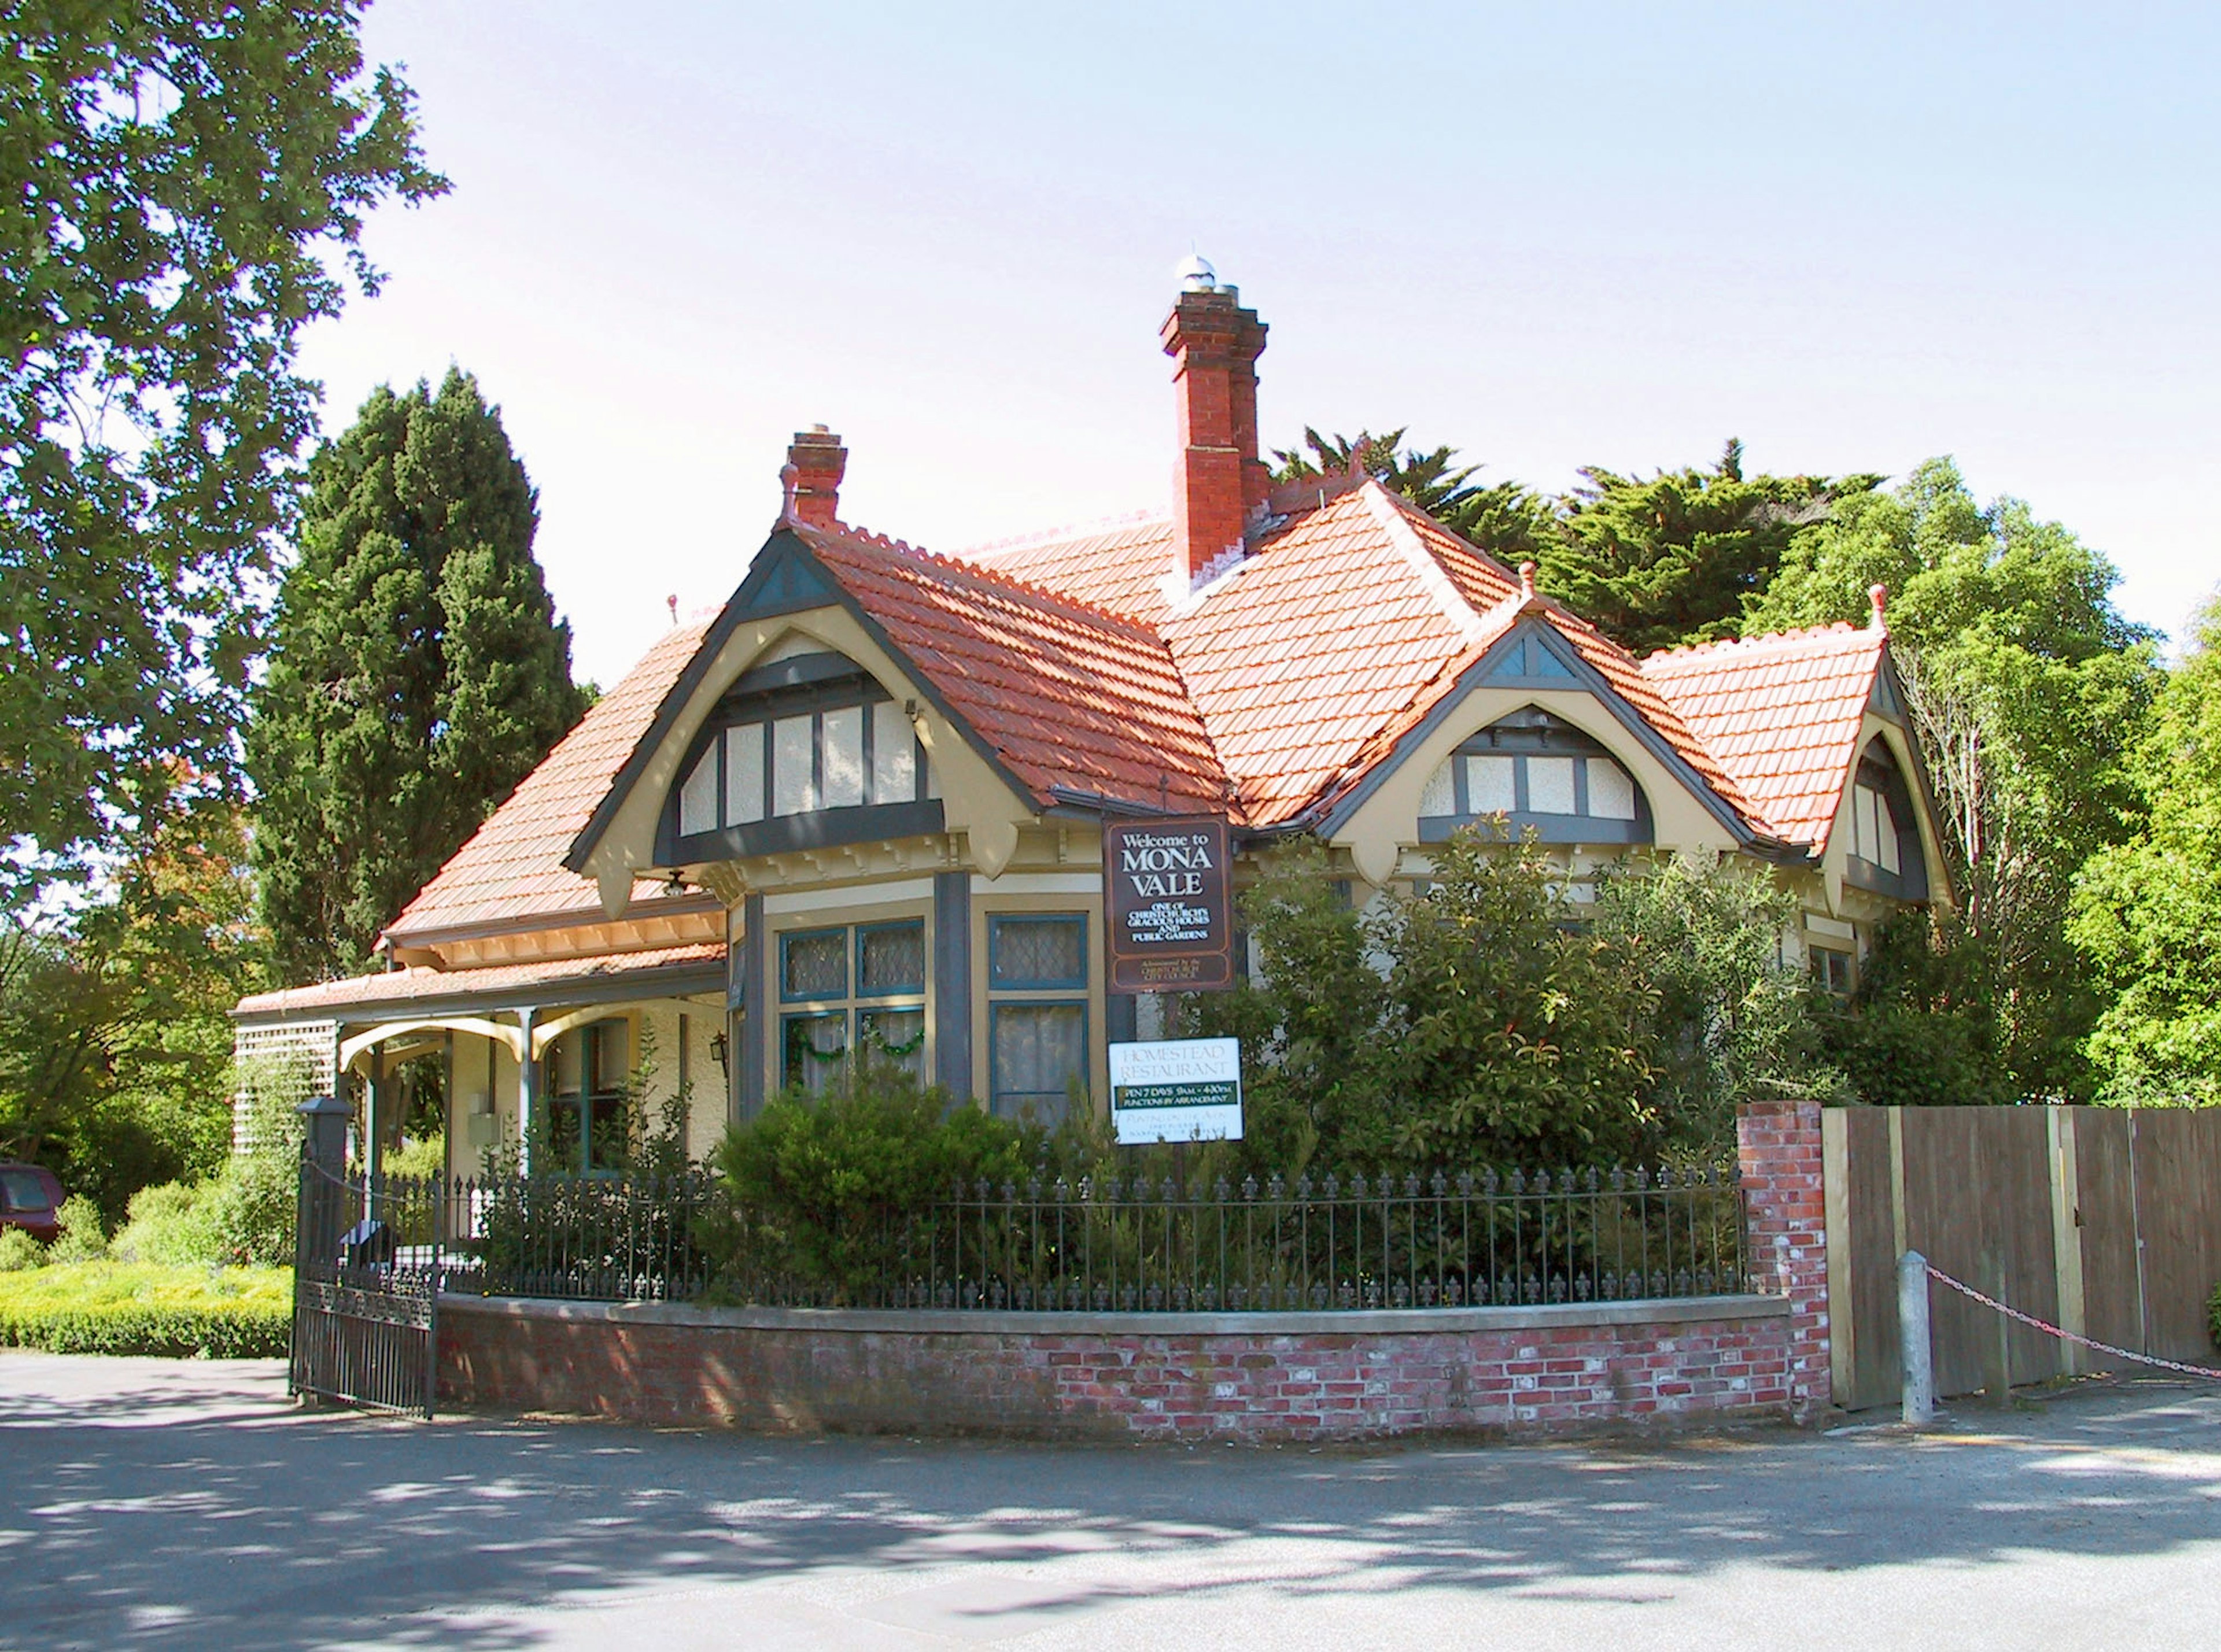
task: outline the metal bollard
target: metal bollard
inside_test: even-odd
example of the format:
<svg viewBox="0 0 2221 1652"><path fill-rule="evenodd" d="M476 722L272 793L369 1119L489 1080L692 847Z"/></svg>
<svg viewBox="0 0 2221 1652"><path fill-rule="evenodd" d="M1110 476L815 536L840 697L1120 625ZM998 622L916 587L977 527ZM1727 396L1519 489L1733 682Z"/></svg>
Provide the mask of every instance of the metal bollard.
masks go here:
<svg viewBox="0 0 2221 1652"><path fill-rule="evenodd" d="M1909 1426L1925 1426L1933 1421L1935 1400L1927 1260L1918 1251L1907 1250L1899 1262L1899 1302L1902 1376L1902 1421Z"/></svg>

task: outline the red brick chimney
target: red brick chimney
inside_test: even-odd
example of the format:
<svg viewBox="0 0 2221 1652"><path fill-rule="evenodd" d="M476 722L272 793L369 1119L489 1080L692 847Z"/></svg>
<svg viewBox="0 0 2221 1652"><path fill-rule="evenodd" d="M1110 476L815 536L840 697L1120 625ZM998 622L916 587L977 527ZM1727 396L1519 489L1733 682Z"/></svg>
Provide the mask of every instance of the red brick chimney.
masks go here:
<svg viewBox="0 0 2221 1652"><path fill-rule="evenodd" d="M1174 505L1175 572L1191 580L1227 550L1242 545L1246 518L1267 497L1271 473L1259 458L1255 363L1265 346L1267 329L1254 311L1241 309L1237 288L1218 285L1207 264L1194 258L1181 270L1186 285L1161 329L1164 350L1175 359L1181 451L1176 478Z"/></svg>
<svg viewBox="0 0 2221 1652"><path fill-rule="evenodd" d="M798 522L822 528L830 528L838 523L838 490L844 474L848 453L839 437L821 423L795 435L781 477L785 494L784 514Z"/></svg>

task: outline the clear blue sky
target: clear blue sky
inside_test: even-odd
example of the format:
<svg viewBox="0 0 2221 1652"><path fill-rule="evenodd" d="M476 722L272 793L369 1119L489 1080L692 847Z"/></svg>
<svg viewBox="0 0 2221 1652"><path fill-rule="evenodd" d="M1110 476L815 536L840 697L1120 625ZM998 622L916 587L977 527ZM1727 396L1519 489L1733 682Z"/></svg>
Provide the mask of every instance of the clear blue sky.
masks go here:
<svg viewBox="0 0 2221 1652"><path fill-rule="evenodd" d="M2130 615L2174 631L2221 577L2218 458L2221 12L2193 7L1673 5L1236 6L610 5L381 0L366 26L373 59L406 63L447 200L374 218L367 240L390 284L311 336L335 430L373 384L471 368L495 401L541 493L541 553L585 674L610 683L666 622L666 594L695 608L728 595L778 508L777 473L791 431L823 421L848 439L846 518L942 550L1167 501L1173 411L1155 332L1192 244L1271 324L1260 404L1268 446L1323 428L1405 426L1503 476L1557 489L1586 464L1639 471L1711 459L1731 434L1767 470L1892 472L1951 452L1981 496L2018 495L2113 558Z"/></svg>

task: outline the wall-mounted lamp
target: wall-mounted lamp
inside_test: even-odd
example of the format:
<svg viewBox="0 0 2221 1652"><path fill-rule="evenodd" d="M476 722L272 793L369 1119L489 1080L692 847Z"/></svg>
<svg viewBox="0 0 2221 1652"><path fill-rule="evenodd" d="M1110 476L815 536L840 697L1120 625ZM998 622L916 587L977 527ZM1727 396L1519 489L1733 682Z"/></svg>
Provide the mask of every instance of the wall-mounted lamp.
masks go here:
<svg viewBox="0 0 2221 1652"><path fill-rule="evenodd" d="M728 1071L728 1043L727 1035L722 1032L712 1033L710 1042L710 1053L723 1072Z"/></svg>
<svg viewBox="0 0 2221 1652"><path fill-rule="evenodd" d="M666 892L673 896L683 895L688 887L680 870L673 870L670 874L666 883Z"/></svg>

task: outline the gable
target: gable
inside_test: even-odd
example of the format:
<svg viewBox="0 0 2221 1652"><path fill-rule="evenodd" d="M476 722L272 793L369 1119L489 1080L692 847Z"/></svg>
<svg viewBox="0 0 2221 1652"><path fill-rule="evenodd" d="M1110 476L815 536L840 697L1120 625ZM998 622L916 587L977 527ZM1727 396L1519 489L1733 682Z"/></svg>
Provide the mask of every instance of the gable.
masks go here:
<svg viewBox="0 0 2221 1652"><path fill-rule="evenodd" d="M1325 815L1320 830L1337 836L1369 813L1380 790L1396 782L1398 801L1386 811L1390 820L1417 817L1418 789L1460 739L1530 703L1585 730L1636 776L1657 816L1660 843L1755 846L1760 836L1741 814L1635 706L1560 633L1544 612L1524 618L1463 672L1457 682ZM1416 764L1416 777L1404 771Z"/></svg>

